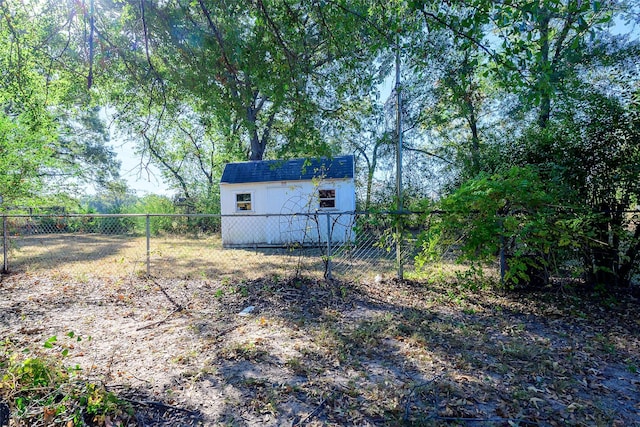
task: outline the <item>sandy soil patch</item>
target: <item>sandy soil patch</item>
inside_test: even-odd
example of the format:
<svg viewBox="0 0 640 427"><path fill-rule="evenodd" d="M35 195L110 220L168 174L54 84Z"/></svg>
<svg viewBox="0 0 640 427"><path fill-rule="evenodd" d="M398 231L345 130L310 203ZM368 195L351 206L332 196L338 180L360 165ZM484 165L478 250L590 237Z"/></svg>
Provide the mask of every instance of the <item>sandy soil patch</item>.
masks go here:
<svg viewBox="0 0 640 427"><path fill-rule="evenodd" d="M137 404L137 425L269 426L370 425L640 425L640 327L638 301L626 296L596 301L564 294L504 297L488 291L472 292L455 286L393 281L365 284L274 277L249 280L122 278L114 279L21 273L3 277L0 287L0 336L16 347L55 352L68 348L65 364L80 365L83 377L97 381ZM43 350L42 343L53 335L58 338L53 349ZM255 307L246 317L238 314L249 306ZM80 342L65 335L72 331Z"/></svg>

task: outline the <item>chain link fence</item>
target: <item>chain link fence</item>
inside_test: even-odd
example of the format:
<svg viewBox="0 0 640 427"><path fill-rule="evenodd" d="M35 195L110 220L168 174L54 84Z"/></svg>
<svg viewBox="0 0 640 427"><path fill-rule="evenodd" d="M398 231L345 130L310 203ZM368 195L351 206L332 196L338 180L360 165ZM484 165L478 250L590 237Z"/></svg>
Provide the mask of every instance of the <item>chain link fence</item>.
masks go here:
<svg viewBox="0 0 640 427"><path fill-rule="evenodd" d="M351 212L320 212L282 215L233 215L193 214L175 215L153 214L101 215L3 215L3 271L45 271L78 278L93 276L120 277L131 275L148 275L171 278L209 278L250 279L267 276L286 277L305 275L353 280L367 280L379 275L393 278L413 266L415 243L408 236L398 241L397 227L403 217L392 213L378 214Z"/></svg>

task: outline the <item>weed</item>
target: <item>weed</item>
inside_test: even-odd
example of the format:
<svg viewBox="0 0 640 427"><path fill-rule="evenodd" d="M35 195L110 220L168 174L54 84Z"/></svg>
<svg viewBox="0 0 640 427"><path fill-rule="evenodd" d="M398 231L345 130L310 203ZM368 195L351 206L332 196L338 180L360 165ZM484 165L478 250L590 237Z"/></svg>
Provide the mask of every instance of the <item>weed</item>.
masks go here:
<svg viewBox="0 0 640 427"><path fill-rule="evenodd" d="M526 343L522 342L513 341L502 345L502 354L508 358L512 358L519 359L525 361L531 361L535 359L536 355L535 349Z"/></svg>
<svg viewBox="0 0 640 427"><path fill-rule="evenodd" d="M602 334L598 333L595 337L595 341L600 344L601 347L603 351L609 354L615 354L616 352L616 347L614 343L607 337Z"/></svg>
<svg viewBox="0 0 640 427"><path fill-rule="evenodd" d="M270 295L274 293L274 289L270 284L266 283L262 286L262 292L266 293L264 294L266 295Z"/></svg>
<svg viewBox="0 0 640 427"><path fill-rule="evenodd" d="M456 280L461 287L474 292L478 291L484 287L484 273L482 268L474 264L470 266L467 270L463 271L456 271L455 274Z"/></svg>
<svg viewBox="0 0 640 427"><path fill-rule="evenodd" d="M87 273L86 273L83 272L76 275L75 280L79 283L83 284L87 284L89 281L89 277Z"/></svg>
<svg viewBox="0 0 640 427"><path fill-rule="evenodd" d="M345 299L347 297L348 293L348 289L346 287L342 286L340 288L340 294L343 299Z"/></svg>
<svg viewBox="0 0 640 427"><path fill-rule="evenodd" d="M416 328L415 323L407 321L402 321L396 325L395 331L397 335L405 337L409 336L415 332Z"/></svg>
<svg viewBox="0 0 640 427"><path fill-rule="evenodd" d="M447 298L449 302L455 304L453 305L461 306L463 303L463 296L456 293L456 291L452 290L448 290L447 293Z"/></svg>
<svg viewBox="0 0 640 427"><path fill-rule="evenodd" d="M358 325L351 335L351 338L357 342L358 346L367 345L375 345L379 340L384 329L384 323L379 321L364 321Z"/></svg>
<svg viewBox="0 0 640 427"><path fill-rule="evenodd" d="M112 393L107 391L104 387L91 383L84 386L80 391L78 398L81 405L86 409L86 413L91 415L104 417L104 414L113 413L118 413L123 402Z"/></svg>
<svg viewBox="0 0 640 427"><path fill-rule="evenodd" d="M260 349L260 344L253 341L248 341L241 343L235 343L220 350L220 355L223 359L230 360L245 360L256 361L261 360L268 355L268 352L261 348Z"/></svg>
<svg viewBox="0 0 640 427"><path fill-rule="evenodd" d="M577 317L581 319L587 319L587 314L580 310L572 310L571 313L572 315Z"/></svg>
<svg viewBox="0 0 640 427"><path fill-rule="evenodd" d="M307 376L308 372L308 370L306 366L301 362L300 358L296 357L294 357L285 361L285 366L286 366L294 372L294 374L301 376Z"/></svg>
<svg viewBox="0 0 640 427"><path fill-rule="evenodd" d="M530 397L530 391L526 389L522 388L519 388L514 391L513 392L511 397L515 400L528 400Z"/></svg>
<svg viewBox="0 0 640 427"><path fill-rule="evenodd" d="M269 386L269 382L266 378L247 376L249 377L244 377L240 382L242 385L253 388L262 388L267 387Z"/></svg>
<svg viewBox="0 0 640 427"><path fill-rule="evenodd" d="M104 425L106 417L126 419L131 411L129 405L100 385L82 381L78 376L81 371L79 366L68 367L61 362L68 355L68 348L63 348L54 335L46 340L43 346L48 353L44 354L28 349L18 351L8 339L0 343L0 366L5 372L0 378L0 401L7 402L12 413L20 425L33 425L37 424L54 425L85 425L89 422L98 425ZM66 336L70 339L82 340L70 331ZM49 353L52 349L60 352L54 354Z"/></svg>
<svg viewBox="0 0 640 427"><path fill-rule="evenodd" d="M181 365L187 365L193 361L196 357L198 353L194 350L192 350L187 352L179 354L172 358L171 361L176 364Z"/></svg>
<svg viewBox="0 0 640 427"><path fill-rule="evenodd" d="M321 348L327 353L337 358L341 362L346 361L349 357L347 346L345 342L346 337L341 334L339 330L335 329L334 327L330 327L326 324L322 324L314 340L319 347Z"/></svg>

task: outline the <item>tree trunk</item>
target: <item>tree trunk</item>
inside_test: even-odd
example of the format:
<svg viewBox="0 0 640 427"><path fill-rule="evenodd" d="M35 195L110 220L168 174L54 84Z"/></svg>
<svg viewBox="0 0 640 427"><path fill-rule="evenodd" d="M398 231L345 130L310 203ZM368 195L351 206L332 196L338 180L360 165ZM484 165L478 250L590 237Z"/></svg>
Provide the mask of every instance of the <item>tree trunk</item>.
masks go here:
<svg viewBox="0 0 640 427"><path fill-rule="evenodd" d="M631 243L624 256L618 270L618 274L621 286L627 286L630 284L631 274L636 265L636 261L640 252L640 226L636 225L636 227Z"/></svg>
<svg viewBox="0 0 640 427"><path fill-rule="evenodd" d="M538 120L538 124L541 128L545 128L550 118L551 104L551 89L549 86L551 75L549 55L549 33L550 17L549 12L543 12L540 22L540 62L538 65L538 90L540 93L540 106Z"/></svg>
<svg viewBox="0 0 640 427"><path fill-rule="evenodd" d="M475 113L475 109L473 103L470 98L467 101L467 106L469 114L468 119L468 123L472 134L471 145L471 153L472 171L473 175L474 175L480 172L480 140L478 132L477 122L477 118Z"/></svg>
<svg viewBox="0 0 640 427"><path fill-rule="evenodd" d="M590 284L594 286L599 286L610 287L615 285L617 281L616 270L617 249L611 243L610 239L611 235L612 217L608 205L602 203L599 207L599 213L605 213L595 225L594 229L596 245L591 248L592 266L591 273L589 279Z"/></svg>
<svg viewBox="0 0 640 427"><path fill-rule="evenodd" d="M365 210L369 210L371 203L371 196L373 183L373 179L375 171L375 160L374 158L374 163L368 167L367 178L366 200L365 201Z"/></svg>
<svg viewBox="0 0 640 427"><path fill-rule="evenodd" d="M260 140L257 130L253 129L251 133L251 145L250 160L255 161L263 159L265 148L263 141Z"/></svg>

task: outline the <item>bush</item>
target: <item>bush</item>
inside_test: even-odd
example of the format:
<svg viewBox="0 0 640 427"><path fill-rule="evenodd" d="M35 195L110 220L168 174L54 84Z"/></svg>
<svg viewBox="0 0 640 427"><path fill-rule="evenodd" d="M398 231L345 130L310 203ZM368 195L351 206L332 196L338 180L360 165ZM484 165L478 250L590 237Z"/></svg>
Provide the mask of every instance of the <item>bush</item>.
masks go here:
<svg viewBox="0 0 640 427"><path fill-rule="evenodd" d="M555 211L549 207L553 200L551 188L540 180L537 169L532 166L511 168L505 172L492 175L482 174L466 182L457 190L439 203L437 216L427 213L430 223L419 239L421 251L416 260L419 267L440 258L446 253L454 253L459 261L466 261L486 263L495 261L501 255L503 262L503 286L529 285L533 279L532 274L548 268L551 250L557 250L560 230L555 224L556 220Z"/></svg>
<svg viewBox="0 0 640 427"><path fill-rule="evenodd" d="M634 273L638 272L640 255L640 229L634 211L640 198L640 106L637 88L632 101L625 103L619 97L588 91L580 96L579 102L564 107L545 129L534 127L527 131L512 151L506 154L514 164L535 164L543 181L563 190L555 197L556 205L562 206L561 226L567 230L569 244L576 249L576 257L581 257L582 275L587 283L593 287L606 288L618 286L629 286Z"/></svg>
<svg viewBox="0 0 640 427"><path fill-rule="evenodd" d="M67 355L67 350L57 346L57 337L50 337L43 345L55 354L29 350L18 351L8 338L0 343L0 402L6 402L11 416L21 425L106 425L106 419L123 421L129 419L131 410L130 406L111 392L107 391L104 386L82 381L79 377L81 370L78 366L68 367L61 362ZM69 332L66 338L74 340L83 339Z"/></svg>

